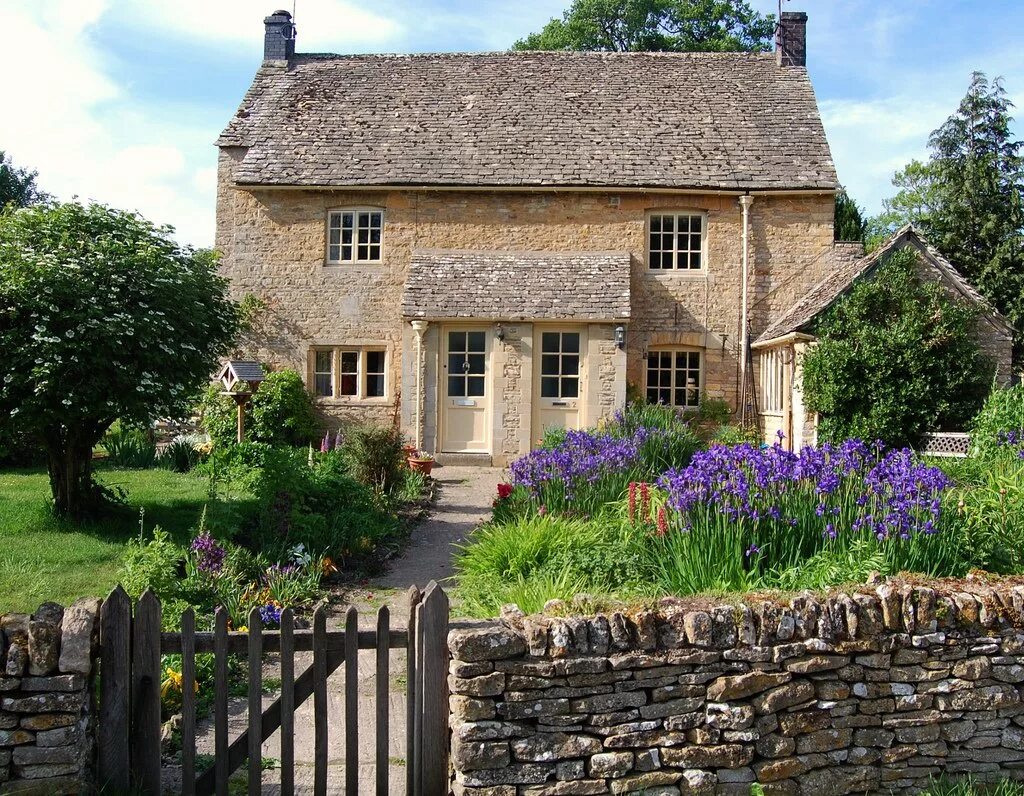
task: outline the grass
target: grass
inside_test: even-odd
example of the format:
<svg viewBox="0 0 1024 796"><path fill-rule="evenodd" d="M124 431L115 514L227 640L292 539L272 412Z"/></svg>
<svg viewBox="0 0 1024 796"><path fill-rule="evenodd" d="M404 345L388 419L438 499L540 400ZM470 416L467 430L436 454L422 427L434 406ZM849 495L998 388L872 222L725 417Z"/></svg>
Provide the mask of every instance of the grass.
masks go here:
<svg viewBox="0 0 1024 796"><path fill-rule="evenodd" d="M83 596L103 596L115 585L118 562L126 540L138 534L141 509L147 534L158 524L177 541L185 541L207 503L211 519L226 524L245 496L238 495L210 500L207 480L195 475L175 473L167 470L123 470L100 467L96 477L101 483L124 491L127 503L102 520L77 527L55 518L50 511L48 477L42 469L0 471L0 612L35 610L42 601L52 600L66 605Z"/></svg>
<svg viewBox="0 0 1024 796"><path fill-rule="evenodd" d="M970 777L951 779L946 778L934 780L923 790L921 796L1024 796L1024 783L1006 780L990 783L984 783Z"/></svg>

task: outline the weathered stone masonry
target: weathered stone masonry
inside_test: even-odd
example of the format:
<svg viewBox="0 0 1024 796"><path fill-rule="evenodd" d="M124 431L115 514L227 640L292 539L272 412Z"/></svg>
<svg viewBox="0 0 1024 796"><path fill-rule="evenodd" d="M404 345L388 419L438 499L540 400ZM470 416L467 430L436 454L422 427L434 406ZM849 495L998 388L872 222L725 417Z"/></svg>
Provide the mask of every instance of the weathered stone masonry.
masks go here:
<svg viewBox="0 0 1024 796"><path fill-rule="evenodd" d="M46 603L33 615L7 614L0 617L0 770L0 794L54 794L87 792L90 785L90 763L93 747L92 678L99 600L81 600L66 609L54 603Z"/></svg>
<svg viewBox="0 0 1024 796"><path fill-rule="evenodd" d="M938 774L1024 778L1024 585L972 582L918 586L895 582L822 598L804 594L785 604L752 597L738 606L663 600L657 608L584 616L525 616L509 606L501 622L455 629L449 636L452 743L456 793L495 796L622 793L748 793L756 780L768 794L830 794L913 791ZM559 606L558 614L570 614L573 606Z"/></svg>

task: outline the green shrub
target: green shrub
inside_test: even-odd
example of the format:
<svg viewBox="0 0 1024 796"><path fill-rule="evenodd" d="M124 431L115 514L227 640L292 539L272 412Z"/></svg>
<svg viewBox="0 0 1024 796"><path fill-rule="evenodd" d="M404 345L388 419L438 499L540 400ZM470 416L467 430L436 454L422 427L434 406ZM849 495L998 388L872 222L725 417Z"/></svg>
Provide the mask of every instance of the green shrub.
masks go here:
<svg viewBox="0 0 1024 796"><path fill-rule="evenodd" d="M845 297L840 298L815 327L819 343L805 354L803 383L806 408L822 415L818 433L821 440L836 442L849 438L869 440L881 439L896 447L916 443L924 431L963 429L978 410L992 378L992 366L981 355L972 335L977 312L952 298L937 282L922 283L915 272L915 252L905 250L892 254L870 279L859 280Z"/></svg>
<svg viewBox="0 0 1024 796"><path fill-rule="evenodd" d="M1019 384L1009 388L995 388L990 392L981 409L971 424L973 452L984 457L992 454L997 451L1005 441L1005 437L1000 437L1007 432L1024 432L1024 385Z"/></svg>
<svg viewBox="0 0 1024 796"><path fill-rule="evenodd" d="M246 441L299 446L304 446L314 442L319 435L319 429L312 400L299 374L292 370L285 369L269 373L252 397L246 408ZM216 445L229 445L237 441L237 406L231 398L222 394L219 386L213 385L206 392L201 404L203 426Z"/></svg>
<svg viewBox="0 0 1024 796"><path fill-rule="evenodd" d="M342 450L352 476L362 484L377 489L383 493L389 493L402 481L406 456L403 448L404 442L400 432L394 427L370 425L360 425L347 429Z"/></svg>
<svg viewBox="0 0 1024 796"><path fill-rule="evenodd" d="M475 531L456 557L458 589L462 609L475 616L495 615L506 602L517 602L525 611L539 610L547 599L567 599L579 591L600 594L615 590L622 591L638 581L641 556L632 531L614 518L597 522L548 515L516 519L504 524L490 523Z"/></svg>
<svg viewBox="0 0 1024 796"><path fill-rule="evenodd" d="M103 440L103 446L107 453L109 462L115 466L131 469L149 469L157 463L157 445L148 434L140 428L115 424L107 433Z"/></svg>
<svg viewBox="0 0 1024 796"><path fill-rule="evenodd" d="M728 423L731 415L731 410L728 402L721 398L713 398L704 393L701 397L698 412L698 416L701 421L716 425L722 425Z"/></svg>
<svg viewBox="0 0 1024 796"><path fill-rule="evenodd" d="M153 530L152 539L144 540L141 535L128 542L122 557L119 572L119 581L129 595L137 600L145 590L150 589L160 596L171 596L179 580L179 567L184 557L184 550L170 540L169 535L158 527Z"/></svg>
<svg viewBox="0 0 1024 796"><path fill-rule="evenodd" d="M745 428L739 425L729 424L725 424L718 427L712 435L711 442L722 445L759 444L762 439L761 435L757 429L752 427Z"/></svg>
<svg viewBox="0 0 1024 796"><path fill-rule="evenodd" d="M175 472L184 473L189 472L197 466L202 459L198 444L198 440L188 434L176 438L160 452L158 463L162 466Z"/></svg>

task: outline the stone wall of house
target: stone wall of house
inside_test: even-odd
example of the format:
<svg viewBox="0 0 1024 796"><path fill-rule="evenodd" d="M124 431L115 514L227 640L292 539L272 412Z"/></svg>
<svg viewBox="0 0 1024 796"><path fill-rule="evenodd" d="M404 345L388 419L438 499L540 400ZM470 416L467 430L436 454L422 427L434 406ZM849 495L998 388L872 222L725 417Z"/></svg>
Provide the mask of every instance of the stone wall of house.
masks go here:
<svg viewBox="0 0 1024 796"><path fill-rule="evenodd" d="M752 596L737 604L667 599L654 608L573 616L574 605L550 604L545 616L526 616L509 606L499 622L454 628L449 636L452 745L455 793L494 796L625 793L749 795L752 782L760 783L765 793L819 796L869 792L911 792L939 774L1024 778L1024 585L967 580L919 585L893 581L824 597L803 594L787 602Z"/></svg>
<svg viewBox="0 0 1024 796"><path fill-rule="evenodd" d="M0 784L0 794L13 793L61 794L88 791L93 747L92 677L97 637L97 619L100 602L94 599L80 601L66 609L54 603L46 603L33 614L7 614L0 617Z"/></svg>
<svg viewBox="0 0 1024 796"><path fill-rule="evenodd" d="M632 255L633 316L627 327L626 364L628 381L643 386L645 353L651 345L684 345L703 349L706 357L705 386L709 394L735 403L738 367L742 233L742 216L736 195L592 192L297 190L238 189L233 184L233 171L244 150L224 147L219 157L217 249L236 296L252 293L265 300L268 307L244 353L309 375L309 348L318 345L372 345L387 348L391 370L387 398L374 402L320 401L325 414L337 420L356 418L389 422L394 415L406 359L411 358L410 341L399 312L401 294L414 248L563 251L629 251ZM751 209L750 274L752 333L754 338L773 315L821 278L819 256L832 244L833 200L829 195L758 196ZM651 272L646 266L646 216L656 209L707 212L707 268L697 274ZM385 208L384 262L371 265L324 266L327 210L354 205ZM522 426L531 414L505 401L510 415L493 450L510 448L509 439L529 439L533 431ZM402 406L403 425L408 429L412 414Z"/></svg>

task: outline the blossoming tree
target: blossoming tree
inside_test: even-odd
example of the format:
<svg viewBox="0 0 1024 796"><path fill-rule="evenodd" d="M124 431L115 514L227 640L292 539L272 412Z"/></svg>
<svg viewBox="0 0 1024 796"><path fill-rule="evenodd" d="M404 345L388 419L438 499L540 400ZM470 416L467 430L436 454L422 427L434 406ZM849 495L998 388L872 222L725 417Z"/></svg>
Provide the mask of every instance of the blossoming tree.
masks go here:
<svg viewBox="0 0 1024 796"><path fill-rule="evenodd" d="M218 357L227 353L238 327L237 309L227 296L227 283L217 275L213 254L177 246L166 228L158 228L133 213L74 202L0 212L0 405L0 433L16 429L45 449L56 513L77 519L101 507L104 494L91 477L92 450L115 419L138 423L182 412L215 367Z"/></svg>

